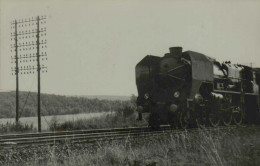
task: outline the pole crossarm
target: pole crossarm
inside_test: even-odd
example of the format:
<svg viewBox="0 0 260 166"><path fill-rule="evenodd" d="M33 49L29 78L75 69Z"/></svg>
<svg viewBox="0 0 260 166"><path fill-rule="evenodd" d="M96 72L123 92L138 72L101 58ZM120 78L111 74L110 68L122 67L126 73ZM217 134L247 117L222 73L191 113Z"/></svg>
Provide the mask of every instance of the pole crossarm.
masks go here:
<svg viewBox="0 0 260 166"><path fill-rule="evenodd" d="M47 16L42 16L42 17L38 19L40 20L38 20L34 18L30 19L31 18L27 19L22 19L22 21L17 21L16 23L19 24L33 22L44 20L48 19L45 17ZM15 25L16 24L13 22L11 22L11 25Z"/></svg>
<svg viewBox="0 0 260 166"><path fill-rule="evenodd" d="M19 57L16 59L23 59L32 58L36 58L38 56L30 56L28 57ZM48 55L43 54L45 55L38 55L41 57L46 57ZM10 58L14 60L17 58Z"/></svg>
<svg viewBox="0 0 260 166"><path fill-rule="evenodd" d="M37 47L37 43L35 44L34 44L20 45L18 44L17 48L18 47L23 47L32 46L36 45ZM47 44L47 42L41 42L43 43L38 43L41 44Z"/></svg>
<svg viewBox="0 0 260 166"><path fill-rule="evenodd" d="M24 71L30 70L39 69L37 68L32 67L30 68L19 68L19 72L20 71L26 70ZM41 69L47 69L47 67L43 66L41 67L39 68ZM14 71L15 71L15 69L11 70Z"/></svg>
<svg viewBox="0 0 260 166"><path fill-rule="evenodd" d="M17 36L23 35L34 34L36 33L37 35L38 32L29 32L27 33L23 33L17 34ZM41 33L42 32L46 32L46 30L41 30L43 31L38 31ZM10 35L12 36L16 36L16 35Z"/></svg>

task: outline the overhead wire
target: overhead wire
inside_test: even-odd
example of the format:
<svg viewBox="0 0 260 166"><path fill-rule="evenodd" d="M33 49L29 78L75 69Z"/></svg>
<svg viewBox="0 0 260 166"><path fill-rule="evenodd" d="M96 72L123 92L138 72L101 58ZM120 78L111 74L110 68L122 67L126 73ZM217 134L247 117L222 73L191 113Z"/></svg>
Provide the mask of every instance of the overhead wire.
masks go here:
<svg viewBox="0 0 260 166"><path fill-rule="evenodd" d="M23 112L28 100L28 98L31 92L32 87L35 81L36 77L35 76L32 82L31 86L26 98L25 102L23 106L20 114L19 115L19 119L21 117Z"/></svg>
<svg viewBox="0 0 260 166"><path fill-rule="evenodd" d="M51 127L49 123L45 117L43 114L43 116L45 121L49 128ZM35 99L31 96L33 100L33 101L35 104L36 106L36 102ZM41 102L41 104L45 107L45 111L46 109L45 105ZM41 114L42 114L42 113L41 112Z"/></svg>

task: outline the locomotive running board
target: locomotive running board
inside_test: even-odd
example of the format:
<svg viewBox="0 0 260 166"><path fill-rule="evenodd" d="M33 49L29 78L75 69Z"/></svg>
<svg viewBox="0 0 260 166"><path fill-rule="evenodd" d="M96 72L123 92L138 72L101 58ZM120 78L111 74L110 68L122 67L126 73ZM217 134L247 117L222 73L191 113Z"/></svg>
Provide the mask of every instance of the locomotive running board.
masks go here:
<svg viewBox="0 0 260 166"><path fill-rule="evenodd" d="M224 93L238 94L242 94L242 92L226 91L222 90L213 90L213 92ZM250 93L243 93L246 95L256 95L258 94Z"/></svg>

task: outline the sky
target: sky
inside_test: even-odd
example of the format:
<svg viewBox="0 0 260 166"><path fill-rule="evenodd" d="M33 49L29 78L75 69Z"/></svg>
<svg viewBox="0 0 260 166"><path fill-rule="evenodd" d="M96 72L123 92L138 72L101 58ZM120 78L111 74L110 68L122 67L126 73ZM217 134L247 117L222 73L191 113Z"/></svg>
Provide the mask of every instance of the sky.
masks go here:
<svg viewBox="0 0 260 166"><path fill-rule="evenodd" d="M169 51L169 47L182 46L184 51L189 50L199 52L222 61L229 60L234 63L247 64L253 63L253 66L260 67L260 0L166 0L162 1L158 0L78 0L71 1L65 0L48 0L44 1L36 0L0 0L0 90L15 90L15 77L11 73L11 59L10 44L14 44L10 39L10 24L11 20L47 15L47 46L48 61L44 63L48 66L48 72L41 75L41 93L68 95L122 95L127 96L137 93L135 81L135 65L146 55L162 56ZM19 87L24 91L37 91L37 74L33 75L21 75Z"/></svg>

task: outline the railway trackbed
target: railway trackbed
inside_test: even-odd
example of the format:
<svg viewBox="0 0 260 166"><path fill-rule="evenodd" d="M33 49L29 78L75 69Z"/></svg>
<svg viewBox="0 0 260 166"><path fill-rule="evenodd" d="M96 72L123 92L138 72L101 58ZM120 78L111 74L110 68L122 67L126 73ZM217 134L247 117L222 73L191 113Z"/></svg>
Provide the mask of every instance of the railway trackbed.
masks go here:
<svg viewBox="0 0 260 166"><path fill-rule="evenodd" d="M37 145L39 146L49 144L47 145L52 145L60 143L64 143L68 142L73 143L91 143L99 141L104 141L108 140L121 139L128 137L147 137L155 135L166 134L171 132L176 133L185 131L182 129L174 129L169 126L161 126L161 128L157 130L153 130L147 127L140 127L120 128L106 129L84 130L63 131L49 132L36 133L16 134L0 135L0 149L4 149L12 147L21 147L31 145ZM221 126L216 128L207 128L203 130L225 130L237 128L239 126L222 127ZM194 128L185 130L190 132L199 130L200 129Z"/></svg>

